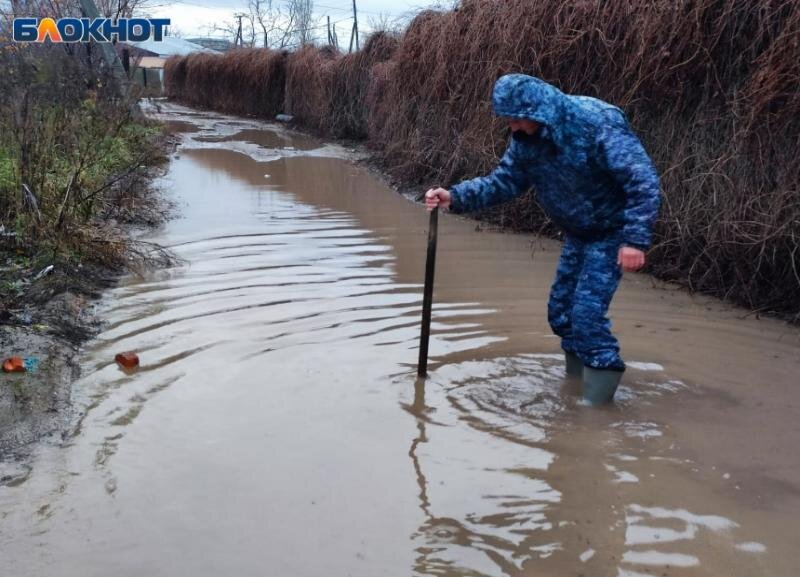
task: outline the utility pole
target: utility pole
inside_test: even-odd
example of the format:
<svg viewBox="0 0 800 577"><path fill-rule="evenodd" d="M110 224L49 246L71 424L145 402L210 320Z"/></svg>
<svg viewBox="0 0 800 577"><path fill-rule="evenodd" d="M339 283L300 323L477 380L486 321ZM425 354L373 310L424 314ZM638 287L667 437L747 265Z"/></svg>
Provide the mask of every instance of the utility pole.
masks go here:
<svg viewBox="0 0 800 577"><path fill-rule="evenodd" d="M127 48L122 48L122 64L127 76L130 77L130 50Z"/></svg>
<svg viewBox="0 0 800 577"><path fill-rule="evenodd" d="M235 17L238 18L238 26L234 43L234 47L238 46L243 48L242 24L242 19L244 15L242 14L236 14Z"/></svg>
<svg viewBox="0 0 800 577"><path fill-rule="evenodd" d="M109 42L99 42L92 45L99 47L102 57L106 64L110 69L117 82L120 95L127 99L130 95L130 80L126 72L113 44ZM101 17L94 0L78 0L85 17L93 20ZM142 118L143 114L137 102L135 101L130 104L131 115L136 119Z"/></svg>
<svg viewBox="0 0 800 577"><path fill-rule="evenodd" d="M108 42L100 42L94 44L100 48L102 57L111 70L116 79L119 83L122 90L127 90L128 84L128 77L113 45ZM79 0L83 12L86 17L92 20L100 18L100 14L94 0Z"/></svg>
<svg viewBox="0 0 800 577"><path fill-rule="evenodd" d="M353 41L355 38L356 50L359 50L359 43L358 24L357 15L356 0L353 0L353 17L354 21L351 36L349 48L349 52L352 52L353 45Z"/></svg>

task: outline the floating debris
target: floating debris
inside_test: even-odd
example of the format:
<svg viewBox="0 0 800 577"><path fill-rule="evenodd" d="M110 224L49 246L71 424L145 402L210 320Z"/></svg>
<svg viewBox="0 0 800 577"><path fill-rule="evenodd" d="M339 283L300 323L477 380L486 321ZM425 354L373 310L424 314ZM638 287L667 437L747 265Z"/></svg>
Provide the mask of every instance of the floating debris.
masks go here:
<svg viewBox="0 0 800 577"><path fill-rule="evenodd" d="M54 265L51 264L46 267L39 272L34 278L34 280L39 280L44 277L51 273L54 269Z"/></svg>
<svg viewBox="0 0 800 577"><path fill-rule="evenodd" d="M26 370L24 359L21 357L12 357L7 359L3 363L3 371L7 373L18 372L25 372Z"/></svg>
<svg viewBox="0 0 800 577"><path fill-rule="evenodd" d="M27 357L23 359L23 363L25 371L29 372L33 372L37 370L39 365L39 359L35 357Z"/></svg>
<svg viewBox="0 0 800 577"><path fill-rule="evenodd" d="M28 357L24 358L20 357L10 357L3 362L3 371L7 373L24 372L33 372L37 370L39 365L39 359L35 357Z"/></svg>
<svg viewBox="0 0 800 577"><path fill-rule="evenodd" d="M137 354L133 352L124 352L116 355L115 360L118 364L125 368L134 368L139 366L139 358Z"/></svg>

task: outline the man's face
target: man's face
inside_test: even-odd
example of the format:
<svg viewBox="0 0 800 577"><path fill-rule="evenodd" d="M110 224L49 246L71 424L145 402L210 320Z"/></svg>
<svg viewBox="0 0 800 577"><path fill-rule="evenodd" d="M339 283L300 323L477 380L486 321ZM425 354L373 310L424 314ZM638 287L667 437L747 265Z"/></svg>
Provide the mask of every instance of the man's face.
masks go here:
<svg viewBox="0 0 800 577"><path fill-rule="evenodd" d="M507 118L508 125L513 132L522 132L528 135L534 135L539 130L540 124L532 120L524 119L518 119Z"/></svg>

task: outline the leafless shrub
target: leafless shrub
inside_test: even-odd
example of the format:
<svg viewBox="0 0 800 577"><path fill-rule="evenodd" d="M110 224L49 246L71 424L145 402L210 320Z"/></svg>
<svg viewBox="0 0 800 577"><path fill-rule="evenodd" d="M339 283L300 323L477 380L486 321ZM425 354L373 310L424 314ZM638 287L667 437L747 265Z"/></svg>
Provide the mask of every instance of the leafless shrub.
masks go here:
<svg viewBox="0 0 800 577"><path fill-rule="evenodd" d="M18 2L8 11L0 10L0 69L4 72L0 86L0 226L13 232L20 249L28 255L49 262L81 261L86 240L122 209L122 201L145 210L157 202L156 196L145 184L149 170L162 154L160 128L134 115L131 97L101 57L95 44L63 43L24 44L11 42L8 36L11 20L15 15L44 13L55 16L79 14L75 3ZM139 3L117 5L121 13ZM127 239L122 235L117 239L123 246Z"/></svg>

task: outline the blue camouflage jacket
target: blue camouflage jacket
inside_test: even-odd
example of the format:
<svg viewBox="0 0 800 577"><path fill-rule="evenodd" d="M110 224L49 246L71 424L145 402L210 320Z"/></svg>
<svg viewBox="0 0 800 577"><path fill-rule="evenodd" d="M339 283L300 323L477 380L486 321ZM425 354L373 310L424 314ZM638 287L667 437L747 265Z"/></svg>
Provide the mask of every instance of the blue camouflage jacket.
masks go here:
<svg viewBox="0 0 800 577"><path fill-rule="evenodd" d="M508 201L533 187L540 205L549 217L567 233L583 239L600 238L610 233L622 231L623 244L642 249L650 247L653 227L660 204L659 181L654 165L629 127L623 112L618 108L595 98L566 95L555 87L537 78L514 73L497 79L493 92L493 107L497 116L537 121L541 126L534 136L513 134L506 151L497 168L490 175L462 182L451 188L451 211L470 212Z"/></svg>

